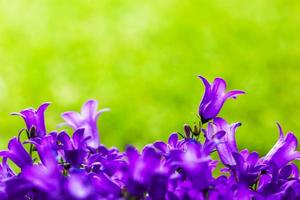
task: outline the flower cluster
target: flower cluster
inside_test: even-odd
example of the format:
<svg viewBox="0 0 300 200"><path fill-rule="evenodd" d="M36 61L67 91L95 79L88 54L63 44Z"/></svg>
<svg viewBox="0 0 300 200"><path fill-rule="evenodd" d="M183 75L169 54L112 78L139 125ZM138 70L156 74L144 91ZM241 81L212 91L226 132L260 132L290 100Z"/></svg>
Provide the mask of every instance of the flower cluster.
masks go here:
<svg viewBox="0 0 300 200"><path fill-rule="evenodd" d="M97 121L98 117L109 109L97 110L97 101L89 100L84 104L80 113L74 112L66 112L62 114L65 124L73 131L70 135L66 130L48 132L45 125L44 114L49 104L44 102L37 110L30 108L14 114L20 116L24 119L26 126L17 137L13 137L8 144L8 149L0 151L0 199L52 200L61 199L79 200L96 199L143 199L147 200L214 199L300 199L300 181L297 166L292 162L300 158L300 152L296 150L297 146L297 139L293 133L284 134L279 124L278 126L280 134L277 142L267 154L262 157L256 152L251 152L246 149L239 150L235 138L235 131L242 123L229 124L223 119L217 116L227 99L245 93L237 90L226 92L226 82L220 78L216 78L213 83L209 83L204 77L198 77L204 82L205 92L199 107L199 122L192 126L185 124L182 133L172 133L167 142L159 141L147 145L140 151L130 144L123 153L116 148L108 148L100 143ZM219 156L218 161L211 158Z"/></svg>

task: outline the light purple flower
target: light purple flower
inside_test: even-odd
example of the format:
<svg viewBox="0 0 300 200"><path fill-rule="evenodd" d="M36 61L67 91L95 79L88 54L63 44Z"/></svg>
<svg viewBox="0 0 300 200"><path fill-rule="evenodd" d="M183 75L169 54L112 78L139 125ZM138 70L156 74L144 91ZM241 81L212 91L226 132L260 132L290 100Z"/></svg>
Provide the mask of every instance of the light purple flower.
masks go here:
<svg viewBox="0 0 300 200"><path fill-rule="evenodd" d="M97 111L98 104L96 100L88 100L83 106L80 113L69 111L71 112L66 112L62 114L62 118L66 121L66 124L73 128L75 130L80 128L84 128L85 129L84 133L85 137L91 136L91 139L87 141L88 145L94 148L97 148L100 144L100 139L98 131L97 122L98 117L104 112L110 110L108 109L104 109Z"/></svg>
<svg viewBox="0 0 300 200"><path fill-rule="evenodd" d="M205 87L205 92L199 107L199 116L201 117L202 123L205 123L210 120L216 117L220 111L223 105L228 98L236 98L237 95L244 94L244 92L239 90L234 90L227 92L226 91L226 83L223 79L219 78L215 78L214 82L211 84L203 77L202 76L198 76L203 82L203 83Z"/></svg>

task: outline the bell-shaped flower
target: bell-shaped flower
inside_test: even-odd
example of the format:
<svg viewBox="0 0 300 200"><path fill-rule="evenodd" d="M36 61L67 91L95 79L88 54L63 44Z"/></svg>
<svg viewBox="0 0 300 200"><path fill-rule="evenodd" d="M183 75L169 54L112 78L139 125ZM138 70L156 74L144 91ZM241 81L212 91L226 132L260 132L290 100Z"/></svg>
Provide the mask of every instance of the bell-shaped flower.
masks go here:
<svg viewBox="0 0 300 200"><path fill-rule="evenodd" d="M41 138L35 138L28 141L28 143L30 143L34 145L36 150L43 165L47 166L47 168L51 168L55 169L58 162L58 158L57 137L56 131L52 133L47 135Z"/></svg>
<svg viewBox="0 0 300 200"><path fill-rule="evenodd" d="M100 144L100 139L98 131L97 122L98 117L104 112L110 110L108 109L104 109L97 111L98 103L96 100L88 100L83 106L80 113L70 111L62 114L62 117L65 121L67 125L71 127L75 130L77 129L84 128L84 136L86 137L90 136L92 138L91 139L87 141L87 142L90 147L97 148Z"/></svg>
<svg viewBox="0 0 300 200"><path fill-rule="evenodd" d="M85 165L86 169L95 173L99 173L100 171L104 172L110 176L114 176L116 172L118 174L119 169L123 167L126 163L124 159L124 153L119 151L116 147L108 148L101 144L97 149L90 149L90 154Z"/></svg>
<svg viewBox="0 0 300 200"><path fill-rule="evenodd" d="M169 136L168 141L168 143L166 143L162 141L157 141L153 143L153 145L157 150L158 152L167 157L168 157L171 151L174 150L183 150L184 146L184 144L187 142L184 140L179 140L178 135L177 133L173 133Z"/></svg>
<svg viewBox="0 0 300 200"><path fill-rule="evenodd" d="M198 190L204 190L208 188L211 180L213 180L212 175L212 170L215 166L215 164L211 159L207 152L201 144L196 142L192 143L191 142L186 144L186 148L185 151L178 150L176 151L172 151L170 156L173 160L173 164L179 169L179 173L183 175L183 177L187 177L190 182L192 183L194 188Z"/></svg>
<svg viewBox="0 0 300 200"><path fill-rule="evenodd" d="M0 151L0 156L5 158L6 157L12 160L16 165L22 169L27 166L33 165L32 164L33 162L30 155L29 154L25 149L23 145L20 141L19 138L14 137L9 141L8 146L8 150L6 150Z"/></svg>
<svg viewBox="0 0 300 200"><path fill-rule="evenodd" d="M129 193L134 196L138 198L142 198L144 193L148 190L148 191L152 191L150 195L157 196L157 188L160 188L160 192L163 197L166 190L166 181L162 181L162 179L167 178L164 174L164 171L161 165L161 158L160 154L155 151L152 147L145 147L141 155L136 149L130 145L126 150L126 155L128 159L128 170L127 174L128 176L125 181L128 188ZM156 185L152 183L160 184L161 185Z"/></svg>
<svg viewBox="0 0 300 200"><path fill-rule="evenodd" d="M58 134L57 138L58 144L58 148L61 149L62 155L67 163L71 164L71 166L75 167L79 167L83 162L86 155L87 155L87 151L86 146L87 148L87 140L91 139L89 138L91 137L84 137L84 131L85 131L82 127L81 129L77 129L73 134L72 138L64 131Z"/></svg>
<svg viewBox="0 0 300 200"><path fill-rule="evenodd" d="M290 132L285 136L281 127L278 123L277 125L278 125L280 135L279 138L275 144L272 148L263 159L263 162L270 162L275 164L279 169L283 167L291 161L300 159L300 152L296 150L298 145L298 143L297 139L294 134Z"/></svg>
<svg viewBox="0 0 300 200"><path fill-rule="evenodd" d="M298 193L297 195L300 195L299 184L300 184L298 176L298 169L296 165L292 163L285 166L280 169L273 163L269 163L268 168L260 177L257 191L261 194L267 199L299 199L297 198L286 198L286 195L288 195L291 189Z"/></svg>
<svg viewBox="0 0 300 200"><path fill-rule="evenodd" d="M220 78L215 78L214 82L211 85L204 77L200 76L199 77L202 81L205 87L205 92L203 97L202 98L199 108L199 115L201 118L202 123L205 123L214 118L217 117L217 116L226 100L229 98L236 98L237 95L244 94L244 92L239 90L234 90L227 92L226 91L226 81Z"/></svg>
<svg viewBox="0 0 300 200"><path fill-rule="evenodd" d="M58 160L56 145L56 134L50 134L41 138L37 138L33 141L28 141L33 144L34 144L39 156L41 163L36 164L38 165L26 166L22 171L21 178L22 178L30 182L38 190L46 193L51 194L51 198L58 196L62 188L61 186L63 178L61 171L63 171L62 166L59 165Z"/></svg>
<svg viewBox="0 0 300 200"><path fill-rule="evenodd" d="M39 137L46 135L46 129L45 125L44 114L47 108L50 104L51 103L42 103L44 104L40 105L38 109L36 110L32 108L25 109L18 113L15 112L11 114L21 116L24 120L27 127L27 130L33 135L30 135L30 138ZM34 132L31 132L31 129L34 128Z"/></svg>
<svg viewBox="0 0 300 200"><path fill-rule="evenodd" d="M210 139L214 137L215 134L221 131L225 132L224 136L220 138L217 144L216 148L218 152L220 158L224 165L235 165L236 163L232 153L236 152L237 154L238 150L236 142L235 137L236 128L242 125L240 124L242 123L234 123L230 125L223 119L221 118L215 118L213 122L214 123L209 123L208 126L207 130L205 132L205 136Z"/></svg>
<svg viewBox="0 0 300 200"><path fill-rule="evenodd" d="M100 172L98 173L91 173L90 172L89 177L92 181L93 186L95 189L95 190L102 198L99 199L120 199L117 197L120 197L121 193L121 188L119 184L114 180L110 177L105 174L106 173Z"/></svg>
<svg viewBox="0 0 300 200"><path fill-rule="evenodd" d="M251 152L251 153L246 149L245 149L238 153L234 152L233 151L233 156L235 160L236 164L237 165L231 166L230 165L231 178L236 180L234 181L248 186L249 187L251 187L258 179L259 175L264 168L264 164L263 166L259 161L259 156L257 152Z"/></svg>

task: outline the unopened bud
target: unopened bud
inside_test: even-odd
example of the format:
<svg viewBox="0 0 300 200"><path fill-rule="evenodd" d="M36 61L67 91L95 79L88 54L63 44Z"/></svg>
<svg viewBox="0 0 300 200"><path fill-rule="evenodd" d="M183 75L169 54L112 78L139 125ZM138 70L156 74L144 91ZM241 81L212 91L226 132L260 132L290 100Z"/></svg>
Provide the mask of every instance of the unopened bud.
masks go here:
<svg viewBox="0 0 300 200"><path fill-rule="evenodd" d="M191 129L190 125L186 124L184 124L184 130L186 137L186 138L190 138L191 136L192 129Z"/></svg>

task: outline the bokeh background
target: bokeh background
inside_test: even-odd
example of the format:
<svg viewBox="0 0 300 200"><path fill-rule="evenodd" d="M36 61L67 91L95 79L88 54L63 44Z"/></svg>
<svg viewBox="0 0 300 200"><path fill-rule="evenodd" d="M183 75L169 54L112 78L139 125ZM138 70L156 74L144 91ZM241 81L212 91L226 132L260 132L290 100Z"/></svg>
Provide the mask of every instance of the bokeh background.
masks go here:
<svg viewBox="0 0 300 200"><path fill-rule="evenodd" d="M103 114L99 122L102 142L106 145L123 148L126 144L131 143L139 147L158 139L166 139L172 131L182 131L183 123L192 123L197 120L196 114L203 91L203 86L197 75L201 74L211 81L217 76L225 78L228 83L228 89L241 89L246 91L247 95L228 101L220 115L230 122L241 121L244 125L237 131L237 139L240 148L257 149L262 155L273 145L279 135L275 122L280 122L286 131L290 130L300 136L300 97L300 3L296 1L255 0L251 1L225 0L206 1L158 0L146 1L128 0L124 1L112 0L108 1L84 0L67 1L63 0L20 0L10 1L0 0L0 147L5 149L8 140L24 126L22 120L8 114L29 107L37 107L40 103L48 101L53 102L46 114L48 131L56 129L56 124L61 123L60 112L79 109L88 98L98 99L100 108L110 107L112 112Z"/></svg>

